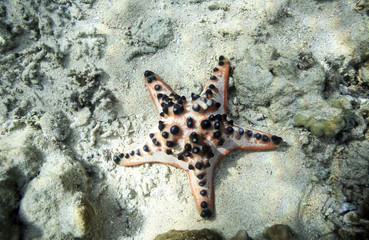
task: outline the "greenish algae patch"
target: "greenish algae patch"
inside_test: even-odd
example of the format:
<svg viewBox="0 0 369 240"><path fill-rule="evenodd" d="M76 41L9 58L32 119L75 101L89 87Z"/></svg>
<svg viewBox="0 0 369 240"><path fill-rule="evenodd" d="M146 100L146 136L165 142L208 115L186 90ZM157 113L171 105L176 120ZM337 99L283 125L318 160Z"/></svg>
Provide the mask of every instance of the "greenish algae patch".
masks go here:
<svg viewBox="0 0 369 240"><path fill-rule="evenodd" d="M336 99L327 99L326 102L334 109L336 109L340 112L336 112L336 114L329 114L330 116L325 115L320 115L322 109L325 109L325 112L332 112L327 109L323 105L318 107L315 111L311 111L307 114L297 113L294 118L294 122L296 126L301 126L309 129L312 134L318 137L327 136L325 137L330 137L334 136L341 130L345 127L345 120L350 116L352 108L351 101L346 98L338 98Z"/></svg>
<svg viewBox="0 0 369 240"><path fill-rule="evenodd" d="M333 136L339 132L345 125L345 122L343 116L341 115L336 116L335 118L331 120L321 119L317 119L313 117L308 117L301 114L297 114L294 119L295 125L300 126L302 126L310 130L310 132L314 135L318 137L322 137L323 135L329 137Z"/></svg>

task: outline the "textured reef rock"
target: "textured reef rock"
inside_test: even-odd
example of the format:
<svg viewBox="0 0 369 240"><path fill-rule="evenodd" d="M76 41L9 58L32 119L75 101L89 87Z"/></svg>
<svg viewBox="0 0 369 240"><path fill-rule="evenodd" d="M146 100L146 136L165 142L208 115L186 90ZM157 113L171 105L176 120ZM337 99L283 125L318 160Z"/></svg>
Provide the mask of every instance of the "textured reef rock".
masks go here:
<svg viewBox="0 0 369 240"><path fill-rule="evenodd" d="M6 176L0 176L0 196L1 194L0 202L0 206L2 206L0 209L0 239L21 239L21 227L17 218L17 213L19 206L20 195L17 193L16 184L10 175ZM0 159L2 161L4 159Z"/></svg>
<svg viewBox="0 0 369 240"><path fill-rule="evenodd" d="M230 239L231 240L253 240L247 233L247 232L243 230L239 230L235 236Z"/></svg>
<svg viewBox="0 0 369 240"><path fill-rule="evenodd" d="M23 221L28 223L35 228L44 229L42 235L44 238L54 238L60 236L60 234L67 236L72 234L79 237L88 231L92 216L93 216L91 206L84 204L87 188L87 177L84 169L79 163L60 154L48 155L48 160L42 167L39 175L30 182L20 205L20 215ZM46 211L39 211L43 208Z"/></svg>
<svg viewBox="0 0 369 240"><path fill-rule="evenodd" d="M154 240L189 240L193 239L200 240L222 240L224 239L221 235L216 232L212 230L206 229L200 230L171 230L165 233L158 235ZM270 227L265 230L264 235L267 239L272 240L297 240L296 236L288 225L278 224ZM252 240L252 238L248 235L246 231L240 230L234 237L229 240Z"/></svg>
<svg viewBox="0 0 369 240"><path fill-rule="evenodd" d="M272 240L297 240L297 238L288 225L278 224L276 225L274 225L266 229L264 234L267 239Z"/></svg>
<svg viewBox="0 0 369 240"><path fill-rule="evenodd" d="M41 166L44 162L41 152L37 144L39 134L40 136L41 131L29 128L24 131L14 131L6 138L1 138L0 141L0 217L0 239L20 239L23 234L22 222L18 214L21 200L27 188L27 184L38 175Z"/></svg>
<svg viewBox="0 0 369 240"><path fill-rule="evenodd" d="M182 230L184 231L176 230L171 230L165 233L159 235L153 240L187 240L191 239L204 240L223 240L222 236L216 232L208 229L203 229L201 230Z"/></svg>

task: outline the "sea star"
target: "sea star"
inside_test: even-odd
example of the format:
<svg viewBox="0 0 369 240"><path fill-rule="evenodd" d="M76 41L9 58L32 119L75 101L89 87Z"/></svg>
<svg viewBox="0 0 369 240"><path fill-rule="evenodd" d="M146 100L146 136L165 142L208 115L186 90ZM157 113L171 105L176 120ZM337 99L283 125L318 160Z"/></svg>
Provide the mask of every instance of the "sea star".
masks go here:
<svg viewBox="0 0 369 240"><path fill-rule="evenodd" d="M227 94L227 89L230 67L229 60L220 55L218 65L214 68L208 84L200 95L191 93L192 101L187 101L185 97L175 94L164 82L159 76L150 71L145 71L145 83L160 114L161 118L157 126L153 127L149 135L141 145L124 151L112 157L115 163L124 166L130 166L153 162L159 162L177 167L186 171L189 177L191 187L197 208L201 217L208 218L212 216L214 209L213 176L215 167L220 160L232 150L265 150L277 148L282 141L280 137L248 128L242 128L236 125L226 116Z"/></svg>

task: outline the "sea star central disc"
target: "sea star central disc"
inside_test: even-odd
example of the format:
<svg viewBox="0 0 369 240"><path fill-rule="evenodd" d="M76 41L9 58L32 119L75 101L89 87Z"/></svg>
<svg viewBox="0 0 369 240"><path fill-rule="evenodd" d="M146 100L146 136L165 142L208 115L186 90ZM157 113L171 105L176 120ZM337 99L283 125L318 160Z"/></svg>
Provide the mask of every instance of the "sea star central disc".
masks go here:
<svg viewBox="0 0 369 240"><path fill-rule="evenodd" d="M158 162L174 166L185 170L188 174L192 191L198 211L203 218L208 218L212 216L214 209L213 176L215 167L220 160L232 150L265 150L277 148L282 141L282 138L252 129L238 127L226 116L227 89L230 67L229 60L220 55L218 66L214 68L208 84L200 95L192 93L190 102L185 97L175 94L163 81L159 76L150 71L145 71L146 86L156 107L160 113L161 119L155 127L151 130L149 135L141 145L124 151L113 157L115 163L124 166L130 166L153 162Z"/></svg>

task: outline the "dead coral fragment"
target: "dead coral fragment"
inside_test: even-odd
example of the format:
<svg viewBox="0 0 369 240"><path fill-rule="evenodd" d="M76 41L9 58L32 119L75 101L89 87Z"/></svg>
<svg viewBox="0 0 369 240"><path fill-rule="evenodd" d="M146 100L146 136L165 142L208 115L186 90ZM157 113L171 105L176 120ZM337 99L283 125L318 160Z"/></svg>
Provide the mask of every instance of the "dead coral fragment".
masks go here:
<svg viewBox="0 0 369 240"><path fill-rule="evenodd" d="M95 215L95 213L92 207L89 203L85 203L78 205L76 205L74 209L74 222L75 228L78 232L78 236L82 236L89 232L91 225L92 220Z"/></svg>
<svg viewBox="0 0 369 240"><path fill-rule="evenodd" d="M58 141L63 141L68 138L71 132L69 120L62 111L56 111L54 112L49 112L45 113L43 117L42 116L39 122L43 133L47 138Z"/></svg>

